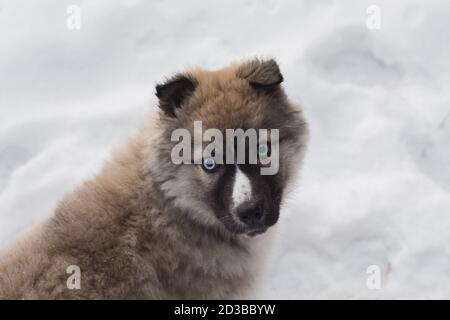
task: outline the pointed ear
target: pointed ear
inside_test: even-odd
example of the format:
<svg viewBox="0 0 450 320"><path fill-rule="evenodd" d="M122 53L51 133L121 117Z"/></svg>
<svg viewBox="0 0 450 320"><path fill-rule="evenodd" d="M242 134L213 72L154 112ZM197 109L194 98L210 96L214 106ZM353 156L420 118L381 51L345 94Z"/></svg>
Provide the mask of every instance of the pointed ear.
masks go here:
<svg viewBox="0 0 450 320"><path fill-rule="evenodd" d="M272 59L268 60L263 60L255 59L240 66L237 71L237 76L248 81L250 85L259 88L268 88L273 87L279 85L283 81L283 77L275 60Z"/></svg>
<svg viewBox="0 0 450 320"><path fill-rule="evenodd" d="M195 91L196 83L186 75L178 74L165 82L164 84L158 84L156 87L156 95L159 99L159 106L166 114L170 116L175 117L175 110L181 107L192 94Z"/></svg>

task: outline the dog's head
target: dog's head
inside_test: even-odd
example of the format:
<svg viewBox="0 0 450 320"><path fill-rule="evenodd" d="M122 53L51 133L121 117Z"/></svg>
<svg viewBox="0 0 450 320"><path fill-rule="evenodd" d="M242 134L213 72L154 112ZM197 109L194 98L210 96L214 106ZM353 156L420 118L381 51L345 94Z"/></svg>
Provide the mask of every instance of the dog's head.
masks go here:
<svg viewBox="0 0 450 320"><path fill-rule="evenodd" d="M161 196L167 204L179 209L191 219L199 224L217 227L232 233L254 235L261 233L277 222L281 203L286 186L296 167L300 164L306 140L307 126L300 108L289 102L281 86L283 78L275 60L253 60L216 71L194 70L174 76L156 87L156 94L159 99L161 135L157 143L154 159L151 164L152 179Z"/></svg>

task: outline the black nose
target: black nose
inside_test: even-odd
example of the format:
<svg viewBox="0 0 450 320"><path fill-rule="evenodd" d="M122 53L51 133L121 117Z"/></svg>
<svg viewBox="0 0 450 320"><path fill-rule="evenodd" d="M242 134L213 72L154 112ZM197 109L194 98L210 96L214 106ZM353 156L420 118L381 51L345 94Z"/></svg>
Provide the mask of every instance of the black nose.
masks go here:
<svg viewBox="0 0 450 320"><path fill-rule="evenodd" d="M263 219L263 202L261 201L259 202L252 202L244 203L237 208L237 214L240 220L247 225L252 227L260 225Z"/></svg>

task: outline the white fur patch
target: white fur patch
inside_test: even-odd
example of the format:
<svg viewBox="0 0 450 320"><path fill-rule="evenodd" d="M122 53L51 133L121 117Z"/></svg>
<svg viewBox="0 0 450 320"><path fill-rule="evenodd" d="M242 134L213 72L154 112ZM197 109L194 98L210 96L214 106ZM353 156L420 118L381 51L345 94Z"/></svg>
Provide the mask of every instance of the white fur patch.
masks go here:
<svg viewBox="0 0 450 320"><path fill-rule="evenodd" d="M244 201L249 200L251 199L251 195L252 191L251 183L249 179L239 168L240 167L236 167L236 173L233 188L232 199L233 197L233 203L234 207L236 207L243 203Z"/></svg>

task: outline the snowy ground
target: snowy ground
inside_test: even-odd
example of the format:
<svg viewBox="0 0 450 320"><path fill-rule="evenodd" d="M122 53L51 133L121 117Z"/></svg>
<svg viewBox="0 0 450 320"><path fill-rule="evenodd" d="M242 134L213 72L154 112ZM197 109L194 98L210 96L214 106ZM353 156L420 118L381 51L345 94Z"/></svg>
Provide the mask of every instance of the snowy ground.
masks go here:
<svg viewBox="0 0 450 320"><path fill-rule="evenodd" d="M0 1L0 245L4 245L20 232L52 212L57 200L84 179L96 172L112 148L129 135L155 102L153 86L167 75L188 66L219 67L244 57L273 56L280 62L288 95L304 104L313 130L300 184L291 195L279 225L280 237L264 297L276 298L450 298L450 93L450 3L446 1L232 1L79 1L24 1ZM71 31L66 28L66 9L71 3L81 7L81 29ZM371 30L366 27L366 9L373 3L381 8L381 30ZM379 266L381 273L381 289L371 291L366 285L370 265Z"/></svg>

